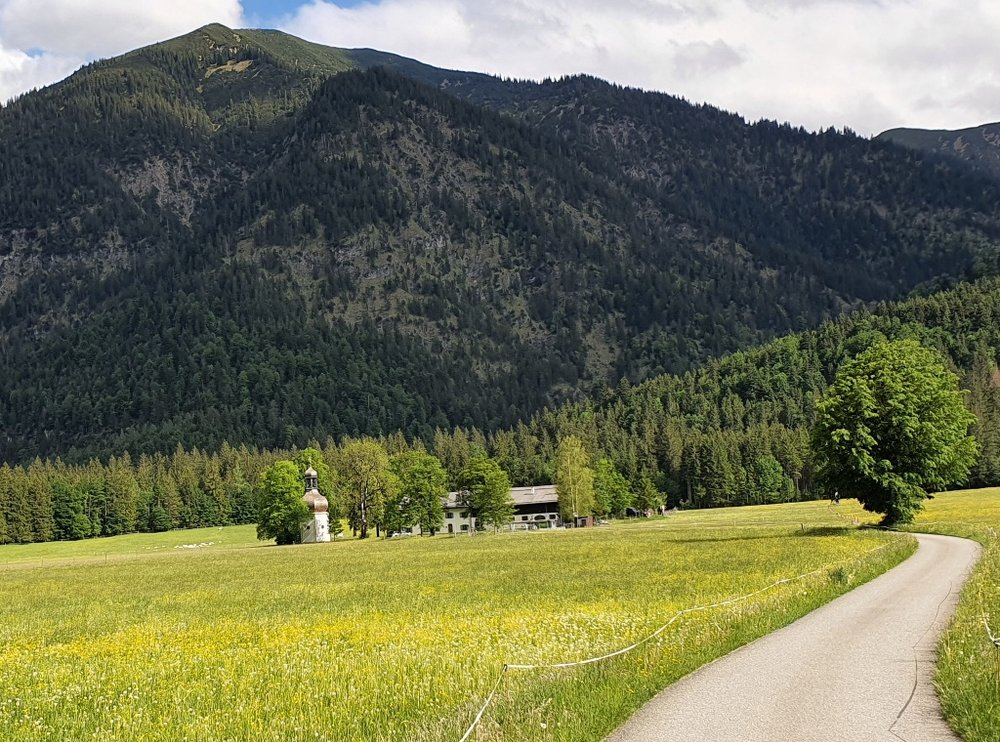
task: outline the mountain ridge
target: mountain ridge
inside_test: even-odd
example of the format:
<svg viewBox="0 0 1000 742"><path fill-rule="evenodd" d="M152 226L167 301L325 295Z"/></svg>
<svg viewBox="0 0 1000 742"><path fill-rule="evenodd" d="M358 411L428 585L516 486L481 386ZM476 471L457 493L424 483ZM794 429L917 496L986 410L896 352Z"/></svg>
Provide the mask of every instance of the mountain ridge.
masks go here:
<svg viewBox="0 0 1000 742"><path fill-rule="evenodd" d="M325 436L403 431L424 436L449 425L507 426L544 407L580 397L623 376L638 381L820 323L850 308L995 271L1000 244L999 185L896 146L830 130L816 134L771 122L748 124L735 114L582 76L534 84L444 70L380 52L324 48L279 32L208 28L85 67L65 81L0 108L0 417L10 422L0 443L0 457L22 460L40 454L217 445L222 439L282 446Z"/></svg>
<svg viewBox="0 0 1000 742"><path fill-rule="evenodd" d="M888 130L878 135L878 139L892 142L917 151L924 152L964 164L972 169L995 178L1000 178L1000 121L977 126L954 130L935 130L901 127Z"/></svg>

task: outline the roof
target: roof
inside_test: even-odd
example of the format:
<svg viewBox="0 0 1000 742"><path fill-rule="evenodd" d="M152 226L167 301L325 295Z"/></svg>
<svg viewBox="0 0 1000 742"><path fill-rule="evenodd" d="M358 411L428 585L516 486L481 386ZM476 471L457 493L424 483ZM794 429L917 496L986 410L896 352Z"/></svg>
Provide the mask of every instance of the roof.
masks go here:
<svg viewBox="0 0 1000 742"><path fill-rule="evenodd" d="M532 486L511 488L510 494L516 505L523 505L557 503L558 499L555 485L548 484ZM460 491L448 493L444 508L457 508L462 507L459 500Z"/></svg>
<svg viewBox="0 0 1000 742"><path fill-rule="evenodd" d="M311 489L302 497L311 512L315 513L328 512L329 508L328 500L324 497L315 489Z"/></svg>

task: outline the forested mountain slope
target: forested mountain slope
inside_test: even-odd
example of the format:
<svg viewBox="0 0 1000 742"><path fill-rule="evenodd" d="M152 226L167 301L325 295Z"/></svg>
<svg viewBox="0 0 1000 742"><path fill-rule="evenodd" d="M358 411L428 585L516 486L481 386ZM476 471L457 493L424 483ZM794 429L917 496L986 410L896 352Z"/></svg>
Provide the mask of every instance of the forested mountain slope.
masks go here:
<svg viewBox="0 0 1000 742"><path fill-rule="evenodd" d="M935 155L961 163L973 169L995 178L1000 178L1000 122L959 130L930 130L906 128L891 129L879 135L878 139L895 143L916 151Z"/></svg>
<svg viewBox="0 0 1000 742"><path fill-rule="evenodd" d="M568 435L580 438L598 472L618 472L626 478L619 511L630 502L640 509L683 504L706 507L787 501L827 496L813 485L813 456L808 441L817 399L823 395L839 365L880 339L913 339L938 350L960 376L976 421L973 431L983 450L968 485L997 485L1000 474L1000 279L990 279L902 302L886 303L825 323L821 327L710 361L701 368L681 375L663 375L636 386L623 382L592 400L546 410L512 427L490 431L468 426L438 428L420 440L397 432L381 437L380 444L391 456L415 449L433 452L445 467L452 488L476 452L488 452L519 486L552 481L557 447ZM67 465L57 459L35 460L25 466L0 465L0 544L254 521L254 486L264 469L278 459L295 458L295 451L224 445L217 449L175 448L172 452L133 456L120 450L103 463L93 459L85 465ZM337 471L347 441L324 435L314 443L330 467Z"/></svg>
<svg viewBox="0 0 1000 742"><path fill-rule="evenodd" d="M913 339L938 351L958 376L977 421L973 431L982 449L968 486L997 485L1000 474L1000 280L989 279L901 302L883 303L824 324L818 328L707 362L702 368L679 375L663 375L636 386L623 383L596 399L541 412L525 427L497 434L494 452L525 451L524 440L553 441L570 434L581 436L594 454L608 456L636 486L646 477L667 493L671 503L686 501L702 507L784 500L809 492L812 486L812 456L808 440L818 401L842 364L879 340ZM761 468L762 461L775 464L774 473ZM533 467L548 459L545 455L530 462Z"/></svg>
<svg viewBox="0 0 1000 742"><path fill-rule="evenodd" d="M37 455L172 450L177 443L215 448L223 439L281 447L331 435L402 431L424 436L451 424L495 429L624 376L637 381L810 326L866 302L897 297L918 287L995 272L1000 234L1000 184L902 148L831 131L818 134L765 122L749 125L732 113L580 77L538 84L442 70L374 51L328 49L280 33L210 28L87 67L63 82L0 108L0 459L25 460Z"/></svg>

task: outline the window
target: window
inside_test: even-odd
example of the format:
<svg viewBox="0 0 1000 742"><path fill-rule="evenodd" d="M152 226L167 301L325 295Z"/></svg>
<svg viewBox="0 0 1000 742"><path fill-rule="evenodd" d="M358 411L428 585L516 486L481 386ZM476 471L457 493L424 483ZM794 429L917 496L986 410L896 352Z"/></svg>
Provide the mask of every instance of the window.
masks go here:
<svg viewBox="0 0 1000 742"><path fill-rule="evenodd" d="M528 521L529 519L530 518L526 515L522 515L521 518L522 521Z"/></svg>
<svg viewBox="0 0 1000 742"><path fill-rule="evenodd" d="M452 519L454 515L455 514L451 511L448 511L445 517L448 519Z"/></svg>
<svg viewBox="0 0 1000 742"><path fill-rule="evenodd" d="M468 511L463 511L460 513L460 517L465 518L467 518L469 514Z"/></svg>
<svg viewBox="0 0 1000 742"><path fill-rule="evenodd" d="M467 524L463 524L462 526L461 524L461 530L464 531L468 531L469 527Z"/></svg>

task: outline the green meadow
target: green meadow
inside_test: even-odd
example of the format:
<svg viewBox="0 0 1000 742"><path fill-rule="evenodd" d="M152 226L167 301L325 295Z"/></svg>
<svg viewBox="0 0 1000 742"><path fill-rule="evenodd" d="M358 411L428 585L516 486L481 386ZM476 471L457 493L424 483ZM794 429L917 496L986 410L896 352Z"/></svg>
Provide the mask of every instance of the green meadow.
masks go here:
<svg viewBox="0 0 1000 742"><path fill-rule="evenodd" d="M925 512L918 517L911 529L960 536L977 540L983 545L983 554L963 592L953 621L939 645L939 656L936 680L944 712L954 730L967 742L1000 742L1000 648L989 642L988 625L994 636L1000 636L1000 502L1000 488L946 492L928 503Z"/></svg>
<svg viewBox="0 0 1000 742"><path fill-rule="evenodd" d="M862 514L854 505L798 504L676 513L662 518L567 531L363 541L284 547L257 544L252 527L214 528L76 542L0 547L0 737L6 740L299 739L458 740L470 725L505 663L573 662L630 645L668 621L677 611L762 591L738 603L685 614L654 640L621 657L578 668L509 671L471 739L600 739L665 685L737 646L773 630L894 565L911 553L915 543L906 535L856 529L849 520ZM808 575L765 590L776 581Z"/></svg>

